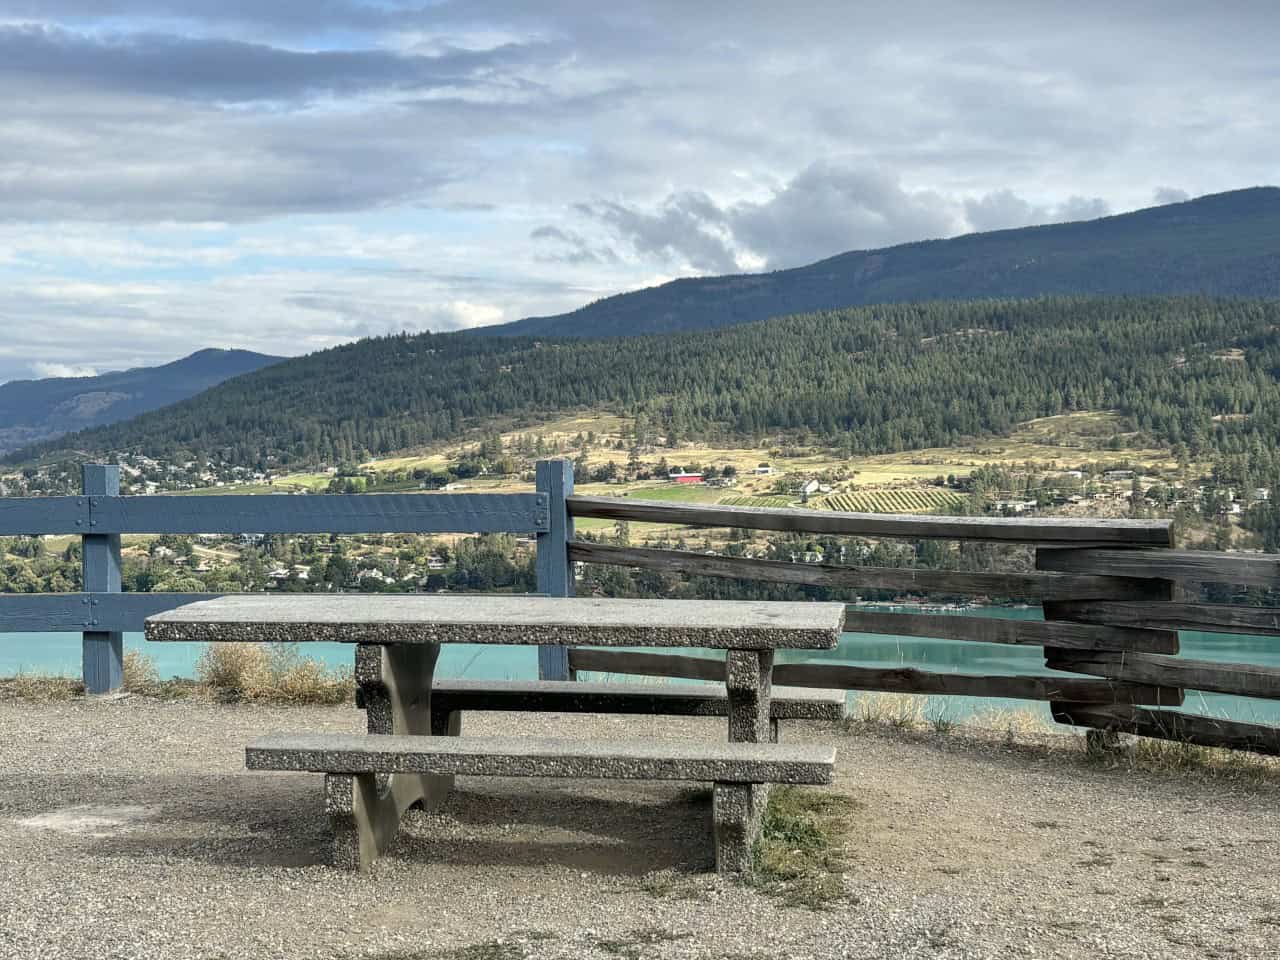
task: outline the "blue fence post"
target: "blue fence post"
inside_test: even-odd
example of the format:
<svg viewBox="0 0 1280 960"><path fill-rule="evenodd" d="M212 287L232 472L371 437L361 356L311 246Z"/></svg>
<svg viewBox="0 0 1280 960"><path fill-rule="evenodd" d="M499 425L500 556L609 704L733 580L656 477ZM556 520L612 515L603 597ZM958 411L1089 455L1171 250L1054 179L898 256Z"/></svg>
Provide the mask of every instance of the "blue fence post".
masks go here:
<svg viewBox="0 0 1280 960"><path fill-rule="evenodd" d="M536 490L548 496L549 518L548 531L537 534L537 558L536 563L538 593L554 597L568 597L574 594L574 579L568 557L568 544L573 538L573 522L567 511L566 498L572 494L574 483L572 462L561 459L539 461L536 465ZM538 646L539 678L545 680L569 680L568 649L563 647Z"/></svg>
<svg viewBox="0 0 1280 960"><path fill-rule="evenodd" d="M123 633L87 630L83 631L83 677L87 694L101 694L117 690L123 684ZM120 535L116 534L101 534L86 532L82 537L82 557L83 589L89 593L117 593L121 591ZM116 465L84 464L82 475L82 490L86 499L98 496L118 496L120 483L120 468ZM98 620L97 607L87 606L86 626L95 625ZM95 523L91 499L87 514L90 531Z"/></svg>

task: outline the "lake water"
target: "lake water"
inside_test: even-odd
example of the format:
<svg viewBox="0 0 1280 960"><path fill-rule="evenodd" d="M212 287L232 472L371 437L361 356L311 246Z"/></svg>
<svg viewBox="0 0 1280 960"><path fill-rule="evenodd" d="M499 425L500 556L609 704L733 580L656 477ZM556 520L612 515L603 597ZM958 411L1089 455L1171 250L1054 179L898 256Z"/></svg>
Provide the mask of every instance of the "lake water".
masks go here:
<svg viewBox="0 0 1280 960"><path fill-rule="evenodd" d="M910 666L934 671L979 674L1047 674L1040 648L924 639L876 634L847 633L834 651L783 652L781 661L816 661L865 666ZM0 633L0 676L31 672L81 675L81 638L79 634L37 633ZM536 647L455 645L444 647L436 672L440 677L479 679L534 679L537 674ZM1188 658L1280 666L1280 638L1183 631L1181 653ZM1280 702L1188 691L1184 710L1249 721L1280 723ZM161 676L192 677L202 644L145 643L141 634L125 634L125 649L141 650L153 659ZM931 695L926 708L930 716L942 715L959 720L983 710L1015 707L1035 710L1048 717L1047 704ZM333 667L349 668L354 658L350 644L307 644L303 652ZM1039 609L986 608L962 612L966 614L1015 619L1042 619Z"/></svg>

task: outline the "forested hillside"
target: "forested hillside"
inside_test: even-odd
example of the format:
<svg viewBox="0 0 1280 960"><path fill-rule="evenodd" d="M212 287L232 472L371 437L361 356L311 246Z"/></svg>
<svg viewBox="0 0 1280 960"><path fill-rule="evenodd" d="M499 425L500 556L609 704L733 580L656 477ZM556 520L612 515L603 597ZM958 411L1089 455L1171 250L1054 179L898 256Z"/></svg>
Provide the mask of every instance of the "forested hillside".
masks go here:
<svg viewBox="0 0 1280 960"><path fill-rule="evenodd" d="M125 423L83 432L12 456L15 461L71 449L93 457L126 450L176 462L202 456L259 468L345 462L446 439L495 418L526 424L565 409L593 408L638 413L648 434L674 440L806 432L850 452L880 452L950 444L968 436L1004 433L1017 422L1079 409L1116 409L1148 436L1187 447L1190 455L1248 453L1268 473L1280 425L1280 301L1213 301L1202 298L1045 299L891 305L819 313L701 333L628 339L542 341L435 334L370 339L289 361L237 378L191 399Z"/></svg>
<svg viewBox="0 0 1280 960"><path fill-rule="evenodd" d="M1200 293L1217 296L1280 297L1280 188L1270 187L1234 191L1096 220L974 234L951 239L911 243L878 250L849 252L804 267L761 274L681 279L656 287L617 295L558 316L530 318L473 332L485 335L574 336L618 336L714 328L791 314L873 303L1050 295L1155 295Z"/></svg>
<svg viewBox="0 0 1280 960"><path fill-rule="evenodd" d="M205 349L169 364L111 372L91 377L68 377L12 381L0 385L0 453L75 430L121 421L192 396L230 378L278 362L279 358L242 350Z"/></svg>

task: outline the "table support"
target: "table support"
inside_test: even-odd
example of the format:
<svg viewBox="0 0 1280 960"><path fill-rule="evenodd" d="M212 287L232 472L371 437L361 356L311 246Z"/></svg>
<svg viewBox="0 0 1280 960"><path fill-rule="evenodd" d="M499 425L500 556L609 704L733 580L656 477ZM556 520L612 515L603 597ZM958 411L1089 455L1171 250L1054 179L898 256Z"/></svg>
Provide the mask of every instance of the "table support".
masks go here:
<svg viewBox="0 0 1280 960"><path fill-rule="evenodd" d="M728 698L728 738L730 742L777 742L777 724L771 717L772 672L775 651L770 650L729 650L726 657L726 686ZM751 871L753 851L769 796L769 784L748 784L718 783L713 786L713 821L716 839L718 873L742 873Z"/></svg>
<svg viewBox="0 0 1280 960"><path fill-rule="evenodd" d="M335 864L352 869L365 869L394 841L403 812L417 805L432 811L442 805L452 787L453 777L411 774L351 776L335 775L326 776L326 806L335 835ZM431 735L430 690L440 646L433 644L402 644L391 646L361 644L356 647L355 679L366 714L369 734Z"/></svg>

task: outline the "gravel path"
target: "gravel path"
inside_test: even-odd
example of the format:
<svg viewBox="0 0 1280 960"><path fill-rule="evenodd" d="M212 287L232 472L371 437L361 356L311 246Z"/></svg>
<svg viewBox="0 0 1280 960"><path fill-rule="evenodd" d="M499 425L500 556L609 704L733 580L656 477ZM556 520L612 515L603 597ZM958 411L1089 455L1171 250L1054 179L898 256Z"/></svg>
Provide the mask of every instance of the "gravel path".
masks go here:
<svg viewBox="0 0 1280 960"><path fill-rule="evenodd" d="M411 814L400 842L369 877L340 874L324 866L327 846L318 775L246 774L243 744L262 732L307 730L360 731L362 715L350 708L272 708L129 699L42 705L0 704L0 958L349 958L475 960L659 957L685 958L970 957L1138 958L1273 957L1280 953L1280 777L1246 784L1088 764L1068 734L1007 746L997 734L846 733L821 725L790 725L785 738L839 743L838 790L861 803L849 845L851 902L820 913L797 908L703 872L711 866L705 804L681 785L467 779L440 815ZM572 736L723 737L723 720L572 717ZM549 716L469 716L467 732L555 733L565 722Z"/></svg>

